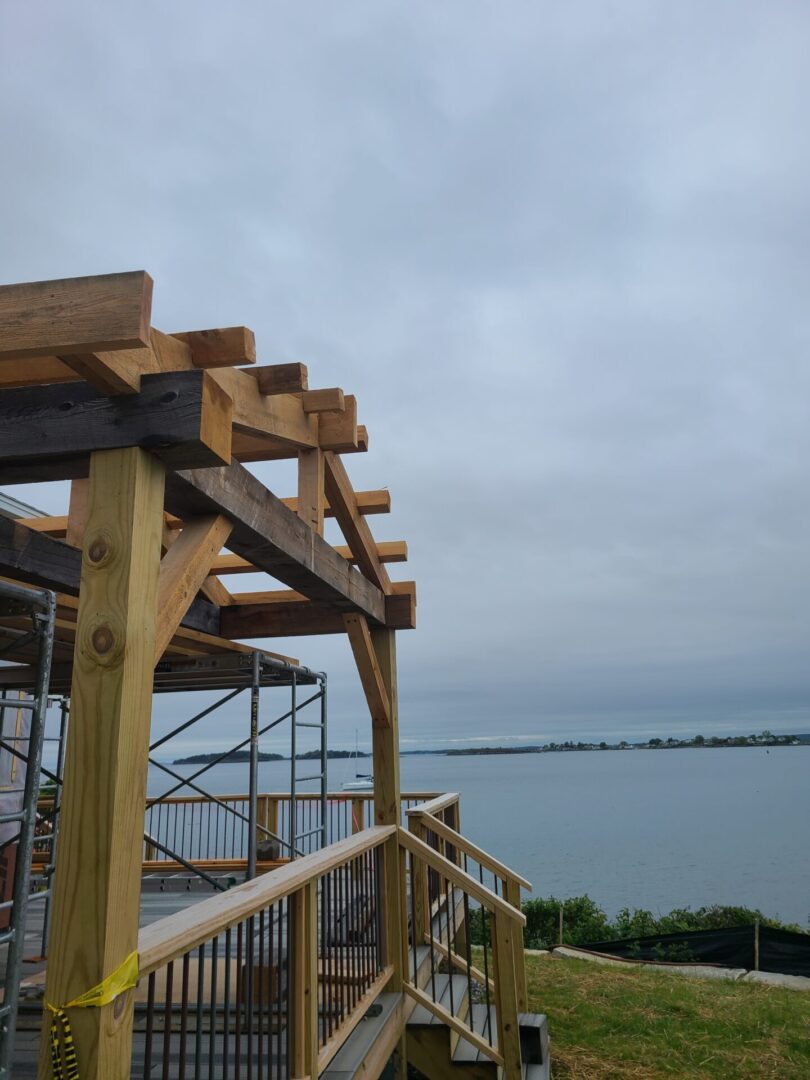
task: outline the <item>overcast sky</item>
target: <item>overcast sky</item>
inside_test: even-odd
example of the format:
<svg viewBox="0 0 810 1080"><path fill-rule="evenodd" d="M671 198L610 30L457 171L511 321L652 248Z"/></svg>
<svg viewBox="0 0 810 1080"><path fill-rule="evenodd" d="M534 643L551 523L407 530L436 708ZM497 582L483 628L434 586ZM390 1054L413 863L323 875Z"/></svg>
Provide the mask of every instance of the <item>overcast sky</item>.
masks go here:
<svg viewBox="0 0 810 1080"><path fill-rule="evenodd" d="M417 578L419 628L399 635L402 745L441 745L457 739L552 739L749 730L810 730L810 440L809 189L810 9L802 2L622 3L317 3L39 1L0 10L0 108L3 154L0 208L0 280L8 282L146 268L155 280L153 322L166 332L243 323L256 331L260 363L306 361L312 386L339 386L357 395L372 450L346 459L356 488L391 487L393 513L369 519L378 539L407 539L411 558L392 576ZM268 644L330 673L334 744L370 729L345 640L314 638ZM54 512L65 512L64 490L24 487L12 493ZM290 467L267 464L255 470L281 496L295 493ZM197 739L221 745L222 724L211 724Z"/></svg>

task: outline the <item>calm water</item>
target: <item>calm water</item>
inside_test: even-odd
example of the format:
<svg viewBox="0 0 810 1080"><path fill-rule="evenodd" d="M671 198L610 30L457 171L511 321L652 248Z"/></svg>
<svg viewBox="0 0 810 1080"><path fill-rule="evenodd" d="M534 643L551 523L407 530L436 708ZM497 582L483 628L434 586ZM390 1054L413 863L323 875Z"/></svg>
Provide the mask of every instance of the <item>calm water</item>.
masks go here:
<svg viewBox="0 0 810 1080"><path fill-rule="evenodd" d="M723 903L758 907L770 915L808 925L810 907L810 747L758 749L638 751L475 757L406 756L402 760L402 790L460 791L463 832L533 882L536 893L566 897L587 892L611 914L626 905L664 911L677 906ZM214 792L247 791L247 766L230 764L212 768L205 783ZM284 790L289 787L289 762L261 764L260 790ZM330 788L336 791L353 770L349 762L330 761ZM150 776L150 794L164 790L165 784L153 770Z"/></svg>

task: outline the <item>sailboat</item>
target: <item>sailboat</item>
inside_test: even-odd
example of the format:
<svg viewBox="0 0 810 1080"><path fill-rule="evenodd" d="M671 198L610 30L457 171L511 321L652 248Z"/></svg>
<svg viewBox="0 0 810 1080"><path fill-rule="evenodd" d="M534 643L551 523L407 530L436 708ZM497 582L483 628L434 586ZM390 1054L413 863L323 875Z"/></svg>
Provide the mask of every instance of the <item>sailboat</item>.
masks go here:
<svg viewBox="0 0 810 1080"><path fill-rule="evenodd" d="M355 751L354 755L355 767L355 779L344 782L341 789L344 791L372 791L374 786L372 774L362 774L357 771L359 761L358 738L358 732L356 728L355 735Z"/></svg>

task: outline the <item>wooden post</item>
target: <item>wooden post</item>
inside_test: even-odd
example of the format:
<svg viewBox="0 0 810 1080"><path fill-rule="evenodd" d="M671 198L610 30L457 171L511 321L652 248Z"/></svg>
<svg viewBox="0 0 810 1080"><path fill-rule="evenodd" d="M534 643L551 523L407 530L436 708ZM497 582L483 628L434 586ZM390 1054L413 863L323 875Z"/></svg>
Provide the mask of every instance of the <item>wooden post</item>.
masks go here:
<svg viewBox="0 0 810 1080"><path fill-rule="evenodd" d="M293 1080L317 1077L319 1044L318 1033L318 956L317 878L308 883L292 895L293 934L292 951L292 974L290 1004L292 1008L291 1051Z"/></svg>
<svg viewBox="0 0 810 1080"><path fill-rule="evenodd" d="M562 946L564 942L563 943L564 927L564 902L561 902L559 909L559 945Z"/></svg>
<svg viewBox="0 0 810 1080"><path fill-rule="evenodd" d="M87 521L84 540L60 834L60 856L54 884L54 907L45 999L60 1006L107 978L137 946L147 766L153 675L157 590L162 526L164 467L145 450L131 448L94 453L91 458ZM131 990L106 1007L70 1010L82 1080L124 1080L130 1076L133 997ZM38 1077L43 1080L52 1076L48 1036L44 1029Z"/></svg>
<svg viewBox="0 0 810 1080"><path fill-rule="evenodd" d="M259 795L257 801L256 834L256 843L258 844L267 840L266 834L260 826L267 830L268 826L268 800L267 796Z"/></svg>
<svg viewBox="0 0 810 1080"><path fill-rule="evenodd" d="M513 942L515 977L517 984L518 1012L528 1012L527 983L524 946L523 927L515 923L513 930ZM521 909L521 899L520 886L512 877L507 877L504 881L506 901L520 912Z"/></svg>
<svg viewBox="0 0 810 1080"><path fill-rule="evenodd" d="M73 479L71 483L68 518L65 539L67 544L76 547L82 547L85 526L88 509L89 479Z"/></svg>
<svg viewBox="0 0 810 1080"><path fill-rule="evenodd" d="M505 917L501 911L492 911L491 916L492 928L493 962L495 974L495 990L497 1009L498 1047L504 1059L503 1074L505 1080L522 1080L522 1064L518 1015L519 1011L516 973L515 969L513 937L515 926L514 921Z"/></svg>
<svg viewBox="0 0 810 1080"><path fill-rule="evenodd" d="M325 503L324 456L320 448L310 450L300 450L298 454L298 498L297 509L298 515L319 535L323 536Z"/></svg>
<svg viewBox="0 0 810 1080"><path fill-rule="evenodd" d="M372 644L388 700L389 710L389 724L385 726L372 725L372 743L374 786L374 824L379 825L400 825L401 802L398 721L398 705L395 631L385 628L375 628L370 631ZM384 845L382 855L384 862L385 904L384 915L387 962L393 965L394 971L388 990L400 993L408 976L407 939L403 937L403 903L404 879L401 875L401 863L398 837L395 833ZM405 1046L404 1029L394 1061L397 1080L404 1080L407 1075L407 1062Z"/></svg>
<svg viewBox="0 0 810 1080"><path fill-rule="evenodd" d="M274 836L279 836L279 800L274 798L267 798L267 808L266 827ZM283 848L280 848L280 855L283 855Z"/></svg>
<svg viewBox="0 0 810 1080"><path fill-rule="evenodd" d="M759 918L756 918L754 928L754 971L760 971L760 922Z"/></svg>
<svg viewBox="0 0 810 1080"><path fill-rule="evenodd" d="M351 800L352 834L356 834L365 828L365 799L355 797Z"/></svg>
<svg viewBox="0 0 810 1080"><path fill-rule="evenodd" d="M413 931L417 945L422 945L428 932L428 869L426 863L412 855L411 860L411 882L413 925ZM409 831L419 839L425 841L421 817L417 815L410 815L407 819Z"/></svg>

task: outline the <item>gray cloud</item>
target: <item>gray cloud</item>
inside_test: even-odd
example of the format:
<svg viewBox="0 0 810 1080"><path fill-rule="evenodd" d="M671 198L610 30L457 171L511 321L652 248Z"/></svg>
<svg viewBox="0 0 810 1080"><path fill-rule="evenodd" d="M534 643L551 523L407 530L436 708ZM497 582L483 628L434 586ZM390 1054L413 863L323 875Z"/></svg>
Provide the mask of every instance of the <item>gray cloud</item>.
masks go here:
<svg viewBox="0 0 810 1080"><path fill-rule="evenodd" d="M419 590L419 629L399 642L404 736L549 735L763 725L808 728L808 531L808 263L807 10L797 3L449 4L57 4L7 7L0 36L0 112L6 156L0 207L0 270L7 281L145 267L156 279L154 323L167 330L246 322L256 330L262 362L305 360L316 383L357 391L373 450L347 462L357 487L390 485L395 513L372 522L379 539L407 537ZM332 674L335 737L346 741L365 716L344 641L315 639L277 644ZM281 495L292 490L290 469L263 465L256 471ZM21 496L56 508L65 493L28 490Z"/></svg>

